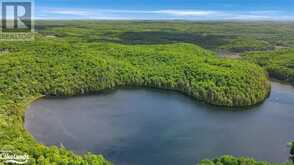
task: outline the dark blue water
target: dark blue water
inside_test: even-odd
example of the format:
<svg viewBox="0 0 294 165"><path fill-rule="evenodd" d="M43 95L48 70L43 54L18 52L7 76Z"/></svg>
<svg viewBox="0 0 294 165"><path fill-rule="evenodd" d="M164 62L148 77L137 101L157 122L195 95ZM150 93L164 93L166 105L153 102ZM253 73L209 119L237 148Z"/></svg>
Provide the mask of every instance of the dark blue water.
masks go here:
<svg viewBox="0 0 294 165"><path fill-rule="evenodd" d="M229 109L211 106L196 101L179 93L170 91L146 89L125 89L106 92L98 95L66 98L43 98L33 103L26 113L26 119L25 126L39 142L49 145L62 145L76 152L81 153L89 151L102 154L117 165L194 165L200 160L206 158L212 158L226 154L252 157L259 160L265 160L273 162L287 162L289 150L286 143L294 139L294 89L290 86L273 83L272 95L261 105L250 108L246 111L238 109Z"/></svg>

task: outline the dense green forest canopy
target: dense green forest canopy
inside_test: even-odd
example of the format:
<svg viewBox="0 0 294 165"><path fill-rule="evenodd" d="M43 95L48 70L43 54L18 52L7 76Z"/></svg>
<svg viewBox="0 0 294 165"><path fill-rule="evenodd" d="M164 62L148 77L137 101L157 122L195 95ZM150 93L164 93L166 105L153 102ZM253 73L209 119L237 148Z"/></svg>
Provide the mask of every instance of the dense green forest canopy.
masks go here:
<svg viewBox="0 0 294 165"><path fill-rule="evenodd" d="M236 42L242 45L250 44L251 39L257 43L261 43L261 50L274 48L278 46L284 47L290 47L293 40L285 34L294 34L293 25L287 23L280 25L273 23L223 23L167 22L119 22L105 21L101 22L91 21L42 21L37 23L37 33L35 41L29 42L0 42L0 127L1 131L0 138L0 148L13 148L18 151L28 153L31 157L29 164L50 165L74 164L79 165L105 165L112 164L99 155L88 154L84 155L77 155L63 148L47 147L37 143L24 128L24 112L28 104L33 100L44 95L65 96L79 95L99 91L106 89L130 86L172 89L189 95L196 99L212 104L226 106L245 106L260 103L267 97L270 91L270 85L267 75L262 68L249 62L232 59L221 58L211 51L202 48L197 45L213 50L224 49L230 51L235 51L229 46L224 46ZM266 165L269 163L262 163L247 159L228 157L235 163L262 164ZM219 164L230 165L228 160L220 157L219 161L203 161L202 164ZM240 37L247 35L246 42L240 41ZM253 48L251 44L246 50Z"/></svg>
<svg viewBox="0 0 294 165"><path fill-rule="evenodd" d="M263 67L269 72L270 76L279 80L290 82L292 84L294 84L294 49L280 49L282 50L270 51L258 51L246 53L243 56L243 58L251 62L253 62Z"/></svg>
<svg viewBox="0 0 294 165"><path fill-rule="evenodd" d="M228 43L220 47L221 49L233 52L237 52L237 53L249 51L260 50L273 50L274 48L274 46L269 43L269 42L248 37L238 37L240 38L233 39Z"/></svg>
<svg viewBox="0 0 294 165"><path fill-rule="evenodd" d="M238 158L231 156L222 156L222 157L214 159L215 160L203 160L198 164L201 165L277 165L277 164L265 162L259 161L253 160L255 159L246 158L244 157ZM291 165L292 163L288 162L290 163L285 163L282 165Z"/></svg>
<svg viewBox="0 0 294 165"><path fill-rule="evenodd" d="M68 39L77 42L81 41L90 42L98 42L103 41L127 44L150 44L185 43L192 43L215 51L224 50L236 52L255 50L272 50L276 48L289 47L293 47L294 43L294 23L282 22L216 22L170 21L85 21L36 21L37 26L36 27L37 31L45 35L60 37Z"/></svg>
<svg viewBox="0 0 294 165"><path fill-rule="evenodd" d="M160 21L37 21L37 30L44 35L52 37L58 37L65 38L71 42L106 42L141 45L154 44L185 43L189 43L198 45L216 52L221 55L231 57L239 57L238 54L253 51L275 51L278 55L280 49L293 48L294 42L294 22L216 22L210 21L210 22ZM268 63L267 69L272 77L282 80L291 81L289 67L287 68L280 66L278 70L276 64L272 66L271 58L274 53L264 53L263 57L268 54L269 58L263 58L264 62ZM291 63L291 60L285 59L283 63ZM287 55L291 59L294 55Z"/></svg>
<svg viewBox="0 0 294 165"><path fill-rule="evenodd" d="M34 42L1 43L1 49L7 52L0 57L0 125L2 132L0 136L1 140L0 145L4 146L8 145L27 153L32 157L31 164L70 164L84 164L95 161L101 164L107 162L100 156L87 155L78 156L64 149L50 148L37 144L23 127L25 105L34 98L44 95L65 95L69 96L95 92L105 89L117 87L134 86L165 88L177 90L209 103L218 105L235 106L251 105L263 101L269 93L270 87L267 77L263 70L255 64L234 60L218 58L215 54L194 45L186 44L150 45L129 46L110 43L82 43L71 44L66 40L38 36Z"/></svg>
<svg viewBox="0 0 294 165"><path fill-rule="evenodd" d="M59 95L72 95L96 91L107 88L130 86L142 86L158 88L165 88L177 90L209 103L217 105L232 106L241 106L252 105L263 101L269 92L270 86L266 75L261 68L253 64L238 60L218 58L215 54L211 52L194 45L186 44L150 45L144 45L130 46L108 43L82 43L71 44L66 41L55 38L52 39L40 37L35 42L29 43L14 43L16 44L5 43L1 44L2 49L11 52L1 57L2 71L2 85L1 92L18 96L26 95L26 90L11 90L12 84L14 89L22 88L27 89L27 86L35 89L28 89L42 94ZM16 75L16 76L5 78L8 75ZM17 83L22 81L21 85Z"/></svg>

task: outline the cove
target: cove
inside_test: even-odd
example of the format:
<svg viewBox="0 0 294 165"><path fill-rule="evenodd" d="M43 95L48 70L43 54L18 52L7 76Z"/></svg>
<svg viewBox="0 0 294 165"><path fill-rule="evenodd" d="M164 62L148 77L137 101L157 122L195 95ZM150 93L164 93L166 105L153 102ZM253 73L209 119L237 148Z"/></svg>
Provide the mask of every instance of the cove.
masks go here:
<svg viewBox="0 0 294 165"><path fill-rule="evenodd" d="M238 156L252 157L258 160L264 160L272 162L287 162L289 150L286 143L294 139L294 88L273 81L271 95L263 104L245 109L227 108L217 107L198 102L188 97L176 92L151 89L123 89L108 91L93 96L67 97L45 97L34 102L27 110L25 116L25 127L39 142L49 146L54 145L63 146L78 153L83 153L87 152L100 153L117 165L195 165L199 160L216 157L227 154Z"/></svg>

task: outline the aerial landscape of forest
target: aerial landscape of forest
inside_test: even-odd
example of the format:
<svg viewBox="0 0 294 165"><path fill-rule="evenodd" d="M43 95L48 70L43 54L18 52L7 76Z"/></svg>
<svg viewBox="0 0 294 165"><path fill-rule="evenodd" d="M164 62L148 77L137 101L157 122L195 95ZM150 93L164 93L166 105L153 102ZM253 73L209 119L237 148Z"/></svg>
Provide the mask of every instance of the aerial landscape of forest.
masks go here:
<svg viewBox="0 0 294 165"><path fill-rule="evenodd" d="M204 165L289 165L294 163L294 131L291 125L294 115L294 25L292 21L259 20L255 21L213 20L127 20L41 19L35 21L34 39L27 41L10 41L0 40L0 149L19 154L27 154L29 158L26 163L32 165L138 165L153 164L186 165L190 163ZM204 135L213 138L215 135L215 142L206 141L207 151L197 154L197 144L192 141L205 140ZM73 132L85 123L97 132L92 139L89 132ZM87 104L83 101L67 103L72 99L92 99L94 95L97 105ZM90 117L98 114L100 122L93 124L91 119L83 118L88 112ZM191 111L198 111L199 118L191 118ZM249 143L254 143L259 150L250 150ZM103 135L109 144L103 144L99 140ZM135 147L127 146L127 139L131 139ZM161 109L167 110L166 117L161 117ZM141 107L151 109L149 113L140 111ZM3 162L0 158L0 164L13 164L13 162ZM131 134L128 129L141 130ZM58 127L62 132L56 131L50 127ZM105 112L117 109L124 112ZM90 143L88 147L79 140ZM76 110L82 113L74 116ZM272 148L262 148L271 144ZM6 35L0 31L0 37ZM35 119L41 115L44 119ZM72 108L66 108L70 103ZM236 132L241 135L231 135ZM184 110L180 114L177 110ZM93 106L95 110L89 111ZM63 115L62 119L56 118ZM285 136L279 135L285 132ZM127 156L122 153L127 152ZM149 98L152 102L148 103Z"/></svg>

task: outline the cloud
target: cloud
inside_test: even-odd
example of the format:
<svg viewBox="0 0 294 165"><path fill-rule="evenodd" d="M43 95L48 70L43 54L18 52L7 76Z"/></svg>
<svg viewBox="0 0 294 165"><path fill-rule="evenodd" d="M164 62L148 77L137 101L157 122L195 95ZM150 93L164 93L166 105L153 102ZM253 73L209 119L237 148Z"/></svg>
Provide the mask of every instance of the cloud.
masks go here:
<svg viewBox="0 0 294 165"><path fill-rule="evenodd" d="M218 11L213 11L197 10L160 10L156 11L152 11L151 13L166 14L178 16L205 16L221 14L223 13Z"/></svg>
<svg viewBox="0 0 294 165"><path fill-rule="evenodd" d="M123 20L121 19L132 20L132 19L139 20L145 19L153 20L157 20L159 19L164 20L173 19L196 20L281 20L294 20L294 13L289 13L282 11L265 10L255 11L238 11L204 10L178 10L174 9L164 10L124 10L102 9L82 9L60 8L47 8L43 9L40 9L36 12L37 18L42 19L109 19L113 20L116 19Z"/></svg>
<svg viewBox="0 0 294 165"><path fill-rule="evenodd" d="M98 13L111 14L109 13L116 14L162 14L166 15L183 16L205 16L219 14L221 13L216 11L194 10L117 10L101 9L96 10L74 9L50 9L46 12L54 14L67 15L83 15L81 16L87 15L89 16L94 15Z"/></svg>
<svg viewBox="0 0 294 165"><path fill-rule="evenodd" d="M48 13L63 15L69 15L84 16L88 16L89 14L90 13L86 11L76 10L53 10Z"/></svg>
<svg viewBox="0 0 294 165"><path fill-rule="evenodd" d="M270 20L274 18L269 16L263 15L239 15L231 17L231 19L236 20Z"/></svg>

